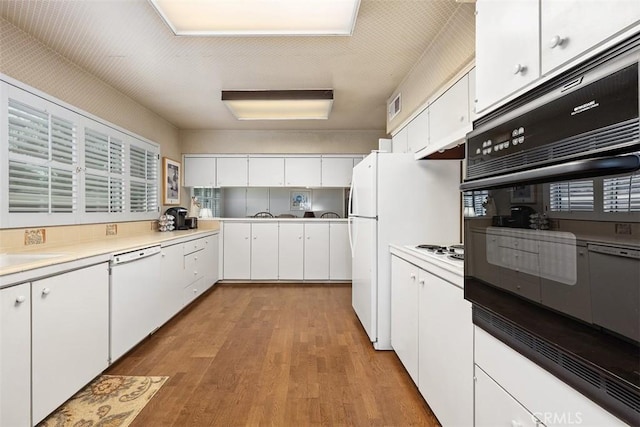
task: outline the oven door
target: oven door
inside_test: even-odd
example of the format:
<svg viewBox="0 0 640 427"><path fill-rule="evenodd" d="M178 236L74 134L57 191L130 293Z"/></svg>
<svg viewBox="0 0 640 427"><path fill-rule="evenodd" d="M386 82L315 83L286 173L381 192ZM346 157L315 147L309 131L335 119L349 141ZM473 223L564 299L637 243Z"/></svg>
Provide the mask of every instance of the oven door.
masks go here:
<svg viewBox="0 0 640 427"><path fill-rule="evenodd" d="M633 324L640 325L638 278L640 271L640 259L626 257L628 270L612 272L611 281L622 289L618 292L620 305L610 300L607 310L597 306L599 301L594 301L592 285L590 258L597 258L591 247L602 245L630 253L637 249L640 230L640 175L637 171L640 167L640 158L636 153L627 155L583 160L470 182L463 184L465 204L465 288L469 291L467 297L473 301L473 292L476 286L488 286L537 305L541 305L574 319L603 327L613 333L635 342L640 341L640 332L637 327L610 327L621 322L608 322L606 311L612 316L621 316ZM598 313L594 319L594 308Z"/></svg>

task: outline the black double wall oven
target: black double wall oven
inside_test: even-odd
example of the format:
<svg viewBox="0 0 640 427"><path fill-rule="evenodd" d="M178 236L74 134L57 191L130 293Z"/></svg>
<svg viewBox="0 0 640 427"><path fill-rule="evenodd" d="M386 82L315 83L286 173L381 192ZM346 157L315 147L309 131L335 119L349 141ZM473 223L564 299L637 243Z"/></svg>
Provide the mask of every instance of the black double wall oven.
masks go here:
<svg viewBox="0 0 640 427"><path fill-rule="evenodd" d="M632 425L640 424L640 174L639 68L640 37L636 36L601 55L580 65L474 123L474 130L467 135L466 177L463 185L465 208L465 298L472 302L474 323L575 388L589 398Z"/></svg>

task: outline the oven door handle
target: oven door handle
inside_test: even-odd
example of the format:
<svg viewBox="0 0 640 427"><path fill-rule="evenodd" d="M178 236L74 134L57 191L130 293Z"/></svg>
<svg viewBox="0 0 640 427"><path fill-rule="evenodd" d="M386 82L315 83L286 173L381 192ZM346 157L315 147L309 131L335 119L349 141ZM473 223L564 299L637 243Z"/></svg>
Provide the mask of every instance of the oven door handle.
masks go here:
<svg viewBox="0 0 640 427"><path fill-rule="evenodd" d="M640 154L635 154L580 160L550 166L492 177L463 182L459 187L462 191L508 187L519 185L539 184L561 180L569 180L633 172L640 169Z"/></svg>

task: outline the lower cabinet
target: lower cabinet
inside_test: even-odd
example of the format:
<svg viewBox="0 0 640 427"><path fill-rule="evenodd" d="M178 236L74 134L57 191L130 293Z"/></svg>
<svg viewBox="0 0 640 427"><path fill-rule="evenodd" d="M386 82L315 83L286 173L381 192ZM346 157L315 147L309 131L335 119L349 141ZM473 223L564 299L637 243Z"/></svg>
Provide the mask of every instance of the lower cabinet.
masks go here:
<svg viewBox="0 0 640 427"><path fill-rule="evenodd" d="M391 257L391 345L424 398L442 425L449 426L473 426L473 328L470 303L464 299L461 276L459 286L441 278L395 255Z"/></svg>
<svg viewBox="0 0 640 427"><path fill-rule="evenodd" d="M87 383L108 367L109 347L109 280L108 265L104 263L32 282L32 322L31 326L32 342L32 404L33 424L37 424Z"/></svg>
<svg viewBox="0 0 640 427"><path fill-rule="evenodd" d="M31 283L24 283L0 290L0 426L22 427L30 425L31 397L30 376L31 362L31 342L29 338L31 333Z"/></svg>
<svg viewBox="0 0 640 427"><path fill-rule="evenodd" d="M349 248L347 222L315 221L311 220L307 222L258 220L251 222L224 222L223 227L223 278L227 280L312 280L317 281L322 280L351 281L351 254Z"/></svg>
<svg viewBox="0 0 640 427"><path fill-rule="evenodd" d="M162 313L162 317L167 320L171 318L181 310L183 306L183 301L182 290L188 283L185 276L184 253L184 248L182 243L167 246L163 246L161 252L162 261L160 267L160 280L158 304L158 308Z"/></svg>

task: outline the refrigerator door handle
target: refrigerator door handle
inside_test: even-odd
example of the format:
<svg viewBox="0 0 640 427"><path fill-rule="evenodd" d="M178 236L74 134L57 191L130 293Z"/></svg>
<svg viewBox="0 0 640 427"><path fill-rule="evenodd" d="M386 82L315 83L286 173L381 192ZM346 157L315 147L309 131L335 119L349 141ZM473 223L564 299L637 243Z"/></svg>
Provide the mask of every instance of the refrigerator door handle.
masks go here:
<svg viewBox="0 0 640 427"><path fill-rule="evenodd" d="M352 258L355 256L353 238L352 227L353 219L350 215L348 218L348 234L350 247Z"/></svg>
<svg viewBox="0 0 640 427"><path fill-rule="evenodd" d="M348 204L348 216L351 216L353 213L353 204L352 204L354 188L355 177L353 175L352 178L350 186Z"/></svg>

